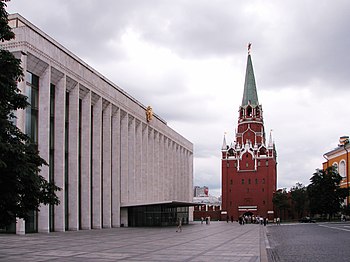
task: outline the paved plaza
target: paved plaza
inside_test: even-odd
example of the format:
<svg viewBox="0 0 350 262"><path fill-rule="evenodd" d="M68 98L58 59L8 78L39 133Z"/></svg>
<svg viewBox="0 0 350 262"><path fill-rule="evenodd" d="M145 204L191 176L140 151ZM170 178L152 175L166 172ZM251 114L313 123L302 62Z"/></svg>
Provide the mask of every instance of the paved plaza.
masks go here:
<svg viewBox="0 0 350 262"><path fill-rule="evenodd" d="M250 224L242 226L237 223L229 223L221 222L212 222L208 225L196 222L183 226L182 232L176 232L176 227L140 228L119 228L96 230L89 230L61 232L28 234L23 236L0 234L0 261L129 261L246 261L253 262L262 261L267 262L265 243L266 239L266 228L260 225Z"/></svg>

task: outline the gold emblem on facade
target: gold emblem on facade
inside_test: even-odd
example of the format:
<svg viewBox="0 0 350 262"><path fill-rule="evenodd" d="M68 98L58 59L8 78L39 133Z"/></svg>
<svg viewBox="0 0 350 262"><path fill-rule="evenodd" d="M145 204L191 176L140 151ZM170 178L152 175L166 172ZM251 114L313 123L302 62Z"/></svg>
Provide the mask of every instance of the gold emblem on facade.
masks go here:
<svg viewBox="0 0 350 262"><path fill-rule="evenodd" d="M146 110L146 116L147 122L150 122L153 116L153 114L152 107L150 106L148 106Z"/></svg>

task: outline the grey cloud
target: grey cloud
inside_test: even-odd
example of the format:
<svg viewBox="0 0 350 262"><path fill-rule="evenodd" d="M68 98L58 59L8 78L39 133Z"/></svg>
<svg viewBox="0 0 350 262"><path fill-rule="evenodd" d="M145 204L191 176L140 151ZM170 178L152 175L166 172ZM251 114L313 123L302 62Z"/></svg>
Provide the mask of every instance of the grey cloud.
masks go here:
<svg viewBox="0 0 350 262"><path fill-rule="evenodd" d="M7 4L14 11L19 12L30 21L109 78L127 92L145 105L152 105L155 112L165 119L174 129L195 143L195 161L219 161L223 131L233 132L236 126L237 112L243 89L245 60L242 69L242 83L228 91L213 85L213 94L222 92L222 96L232 96L232 105L224 105L207 94L193 96L191 91L201 89L187 84L188 76L185 70L175 65L164 70L148 67L148 60L136 65L131 63L123 52L121 39L126 30L131 29L150 45L167 49L182 59L204 61L209 58L228 59L236 66L246 59L246 45L249 40L253 42L252 55L260 102L263 106L267 130L274 128L278 153L278 187L291 187L297 182L307 183L314 170L322 164L322 153L332 148L320 146L337 140L339 135L345 135L350 132L345 116L349 114L347 102L350 95L348 91L350 56L347 48L350 44L349 23L350 1L341 0L330 3L326 1L228 1L184 1L141 0L95 1L65 1L13 0ZM216 163L210 166L199 164L195 166L195 183L220 189L220 172ZM294 100L278 97L278 90L306 90L312 93ZM262 12L254 10L255 4L264 5L268 12L268 16ZM268 91L269 99L263 97L263 91ZM247 13L249 4L254 8ZM233 136L227 137L228 141L234 140ZM147 75L147 69L153 73Z"/></svg>
<svg viewBox="0 0 350 262"><path fill-rule="evenodd" d="M205 57L232 54L242 47L242 37L244 25L239 19L240 18L239 9L229 5L226 2L222 5L218 6L216 2L200 2L203 4L198 4L198 2L189 2L179 8L168 9L168 15L163 17L156 17L162 21L151 21L156 26L152 27L147 26L143 27L141 25L144 39L170 48L178 53L181 57Z"/></svg>
<svg viewBox="0 0 350 262"><path fill-rule="evenodd" d="M271 29L267 31L270 41L259 54L259 58L256 59L256 63L261 69L260 73L263 77L264 88L279 88L284 85L297 86L304 86L316 81L323 83L326 86L332 85L338 89L346 89L349 81L348 69L350 64L350 56L345 50L346 46L350 46L350 36L348 27L344 25L350 24L350 2L340 1L326 6L323 4L313 6L312 2L307 2L299 6L295 7L293 2L286 5L284 12L289 14L289 18L287 24L277 25L277 32ZM274 39L274 33L278 40Z"/></svg>

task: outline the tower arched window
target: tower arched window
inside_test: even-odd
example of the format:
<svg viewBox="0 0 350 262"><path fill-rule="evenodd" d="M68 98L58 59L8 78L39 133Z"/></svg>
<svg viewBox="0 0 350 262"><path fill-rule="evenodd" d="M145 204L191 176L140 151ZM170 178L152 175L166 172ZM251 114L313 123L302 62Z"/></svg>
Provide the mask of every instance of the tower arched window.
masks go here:
<svg viewBox="0 0 350 262"><path fill-rule="evenodd" d="M252 109L249 105L246 110L246 114L248 117L252 117Z"/></svg>
<svg viewBox="0 0 350 262"><path fill-rule="evenodd" d="M265 147L261 147L259 151L260 155L266 155L266 148Z"/></svg>
<svg viewBox="0 0 350 262"><path fill-rule="evenodd" d="M346 164L344 160L341 160L339 164L339 166L338 171L340 175L344 178L346 177Z"/></svg>

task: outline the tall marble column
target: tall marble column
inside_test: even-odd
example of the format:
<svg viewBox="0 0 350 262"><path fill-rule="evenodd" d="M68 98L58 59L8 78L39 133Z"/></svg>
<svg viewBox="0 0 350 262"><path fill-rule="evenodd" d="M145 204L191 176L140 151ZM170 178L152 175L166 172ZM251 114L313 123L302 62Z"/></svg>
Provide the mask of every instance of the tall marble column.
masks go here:
<svg viewBox="0 0 350 262"><path fill-rule="evenodd" d="M158 201L159 199L159 193L161 185L159 183L159 132L155 131L154 134L154 148L153 146L154 151L153 156L154 154L153 161L153 187L152 185L153 191L153 201Z"/></svg>
<svg viewBox="0 0 350 262"><path fill-rule="evenodd" d="M68 144L68 229L74 231L79 229L79 84L76 84L73 89L69 90L69 103Z"/></svg>
<svg viewBox="0 0 350 262"><path fill-rule="evenodd" d="M180 178L179 173L179 145L177 144L175 144L175 159L174 157L175 163L175 169L174 176L175 180L174 185L175 185L174 190L175 199L179 199L179 193L180 187L179 182Z"/></svg>
<svg viewBox="0 0 350 262"><path fill-rule="evenodd" d="M16 112L16 118L17 116L16 122L17 120L17 126L21 131L25 133L26 132L25 128L26 118L26 109L18 109ZM23 52L22 52L20 57L21 61L21 66L25 75L27 72L27 54ZM25 95L26 93L26 81L25 79L22 81L18 82L18 84L17 85L21 93Z"/></svg>
<svg viewBox="0 0 350 262"><path fill-rule="evenodd" d="M101 183L101 173L102 163L101 159L102 151L102 99L101 96L93 107L93 119L92 142L93 146L92 151L92 165L93 163L92 170L92 224L93 228L98 229L102 228L102 205L101 200L102 202L101 192L102 188Z"/></svg>
<svg viewBox="0 0 350 262"><path fill-rule="evenodd" d="M170 191L169 170L170 166L169 165L169 139L166 137L164 137L164 173L163 171L164 177L164 200L169 200L170 196Z"/></svg>
<svg viewBox="0 0 350 262"><path fill-rule="evenodd" d="M112 227L120 227L120 208L121 198L120 193L121 189L120 180L120 165L121 167L120 156L121 152L120 148L121 144L120 131L120 109L116 108L113 105L112 110L113 113L112 118L112 172L112 183L111 181L112 187Z"/></svg>
<svg viewBox="0 0 350 262"><path fill-rule="evenodd" d="M50 146L49 141L50 133L50 93L51 71L51 66L47 66L47 67L40 77L39 98L38 128L38 149L42 158L49 164L49 154ZM49 205L40 204L40 211L38 214L38 232L49 232ZM49 167L45 165L41 167L40 174L49 182Z"/></svg>
<svg viewBox="0 0 350 262"><path fill-rule="evenodd" d="M66 76L64 75L55 86L55 100L54 131L55 129L54 138L54 179L57 186L61 188L61 191L57 191L56 194L60 200L60 204L54 207L54 217L55 221L54 226L54 230L60 232L65 231L65 177L65 127L66 91Z"/></svg>
<svg viewBox="0 0 350 262"><path fill-rule="evenodd" d="M136 149L135 152L135 187L136 201L142 201L142 186L143 188L142 181L142 172L141 168L142 164L142 123L140 120L136 120L135 133L136 133L135 142Z"/></svg>
<svg viewBox="0 0 350 262"><path fill-rule="evenodd" d="M169 174L170 186L169 184L170 190L169 188L170 194L170 199L174 199L175 195L174 194L175 183L174 178L174 155L175 157L174 150L174 143L171 139L169 142Z"/></svg>
<svg viewBox="0 0 350 262"><path fill-rule="evenodd" d="M128 174L127 178L128 182L128 201L134 202L135 200L135 119L133 116L129 115L128 129Z"/></svg>
<svg viewBox="0 0 350 262"><path fill-rule="evenodd" d="M186 176L187 178L185 167L185 160L186 162L185 155L185 148L181 147L181 197L185 200L183 201L187 201L186 194L185 195L186 189L185 191L186 183Z"/></svg>
<svg viewBox="0 0 350 262"><path fill-rule="evenodd" d="M120 184L121 190L121 202L124 203L128 202L128 160L129 162L128 155L128 115L125 111L121 111L120 114L120 137L121 135L120 142L121 142L120 149L121 149L120 156L120 169L121 171L120 177L121 186Z"/></svg>
<svg viewBox="0 0 350 262"><path fill-rule="evenodd" d="M147 199L147 192L148 190L147 185L148 169L147 171L148 157L148 125L143 123L142 124L142 146L141 165L141 180L142 184L141 193L142 199L145 200Z"/></svg>
<svg viewBox="0 0 350 262"><path fill-rule="evenodd" d="M162 134L160 134L159 143L159 186L160 184L159 193L159 199L163 201L164 199L164 190L165 184L164 186L165 177L164 158L164 135Z"/></svg>
<svg viewBox="0 0 350 262"><path fill-rule="evenodd" d="M112 139L111 135L112 135L111 125L112 121L111 116L112 118L112 104L108 104L106 108L104 109L103 114L103 149L102 153L103 167L102 183L103 191L103 202L102 200L103 206L102 208L103 212L103 224L102 222L104 228L110 228L111 226L111 196L111 164L112 166L111 160L111 156L112 144L111 146Z"/></svg>
<svg viewBox="0 0 350 262"><path fill-rule="evenodd" d="M154 129L149 127L148 132L149 130L148 137L148 152L147 171L147 201L153 201L153 192L154 170L153 160L154 158Z"/></svg>
<svg viewBox="0 0 350 262"><path fill-rule="evenodd" d="M188 171L189 180L188 187L187 187L189 199L192 199L193 182L193 154L192 152L188 152L188 167L189 173Z"/></svg>
<svg viewBox="0 0 350 262"><path fill-rule="evenodd" d="M26 110L24 109L18 109L16 112L16 117L17 127L24 133L26 132L25 128L26 118ZM16 221L16 234L20 234L21 235L25 234L25 220L21 218L17 218ZM21 66L23 70L24 74L26 74L27 70L27 56L26 52L22 51L19 59L21 59ZM25 94L26 88L26 80L22 81L17 83L19 84L17 85L19 89L22 94Z"/></svg>
<svg viewBox="0 0 350 262"><path fill-rule="evenodd" d="M92 134L91 127L91 90L82 98L81 121L81 158L81 208L81 229L91 229L91 132Z"/></svg>

